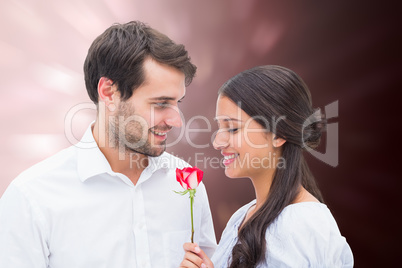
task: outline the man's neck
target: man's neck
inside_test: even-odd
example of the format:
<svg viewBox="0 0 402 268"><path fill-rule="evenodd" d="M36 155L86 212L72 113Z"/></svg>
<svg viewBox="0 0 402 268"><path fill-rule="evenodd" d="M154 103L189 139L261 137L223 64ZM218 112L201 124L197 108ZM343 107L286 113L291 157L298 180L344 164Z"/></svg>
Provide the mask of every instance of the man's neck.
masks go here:
<svg viewBox="0 0 402 268"><path fill-rule="evenodd" d="M126 148L119 148L118 144L116 146L109 144L109 139L108 135L106 131L100 132L98 121L96 121L92 129L93 135L96 142L100 150L104 155L111 167L114 172L124 174L136 185L142 172L148 165L148 156L138 153L128 152Z"/></svg>

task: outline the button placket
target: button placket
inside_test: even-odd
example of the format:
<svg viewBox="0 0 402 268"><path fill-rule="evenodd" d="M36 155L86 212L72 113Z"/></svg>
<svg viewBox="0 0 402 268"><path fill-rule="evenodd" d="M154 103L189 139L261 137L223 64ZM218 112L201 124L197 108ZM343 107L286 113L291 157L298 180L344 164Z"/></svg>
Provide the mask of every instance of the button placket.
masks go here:
<svg viewBox="0 0 402 268"><path fill-rule="evenodd" d="M145 211L144 202L141 184L137 184L134 189L133 198L133 229L135 241L136 254L135 259L136 257L137 267L151 268L150 261L149 243L145 215ZM147 175L143 173L141 176Z"/></svg>

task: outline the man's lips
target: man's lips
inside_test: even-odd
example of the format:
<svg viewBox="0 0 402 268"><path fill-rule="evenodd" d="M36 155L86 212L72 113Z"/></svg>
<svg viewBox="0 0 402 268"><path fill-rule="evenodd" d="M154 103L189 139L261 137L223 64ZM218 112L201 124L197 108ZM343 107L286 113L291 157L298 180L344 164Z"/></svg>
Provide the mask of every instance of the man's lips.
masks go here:
<svg viewBox="0 0 402 268"><path fill-rule="evenodd" d="M150 132L158 139L165 140L167 138L167 134L170 130L171 129L162 130L158 129L158 130L155 129L151 129Z"/></svg>
<svg viewBox="0 0 402 268"><path fill-rule="evenodd" d="M154 131L150 131L153 133L159 136L166 136L167 134L167 132L162 132Z"/></svg>

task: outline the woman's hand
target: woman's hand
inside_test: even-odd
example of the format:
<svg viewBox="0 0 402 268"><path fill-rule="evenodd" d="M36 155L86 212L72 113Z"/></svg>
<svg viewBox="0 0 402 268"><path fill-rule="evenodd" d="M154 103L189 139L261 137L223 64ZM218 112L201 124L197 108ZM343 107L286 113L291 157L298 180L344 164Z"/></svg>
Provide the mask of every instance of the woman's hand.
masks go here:
<svg viewBox="0 0 402 268"><path fill-rule="evenodd" d="M185 251L185 255L183 260L181 264L180 263L180 268L214 268L213 264L206 254L199 248L197 244L193 243L184 243L183 247Z"/></svg>

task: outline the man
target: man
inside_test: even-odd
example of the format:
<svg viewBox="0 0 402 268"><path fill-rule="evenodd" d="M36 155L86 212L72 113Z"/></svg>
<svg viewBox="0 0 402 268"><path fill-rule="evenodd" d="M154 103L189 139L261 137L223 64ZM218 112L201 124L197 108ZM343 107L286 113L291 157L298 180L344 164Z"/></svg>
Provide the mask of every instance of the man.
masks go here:
<svg viewBox="0 0 402 268"><path fill-rule="evenodd" d="M177 103L185 96L185 86L191 82L196 70L183 46L176 44L166 36L140 22L131 22L123 25L117 24L112 26L96 39L90 47L84 66L86 88L91 99L97 106L97 117L78 144L64 150L24 172L11 183L0 201L0 267L15 268L79 268L178 267L184 255L182 245L191 238L190 204L189 199L173 192L182 190L174 175L176 167L181 168L189 164L165 152L166 134L174 127L180 127L182 123ZM212 255L216 245L211 215L204 184L199 185L194 205L195 240L207 254Z"/></svg>

